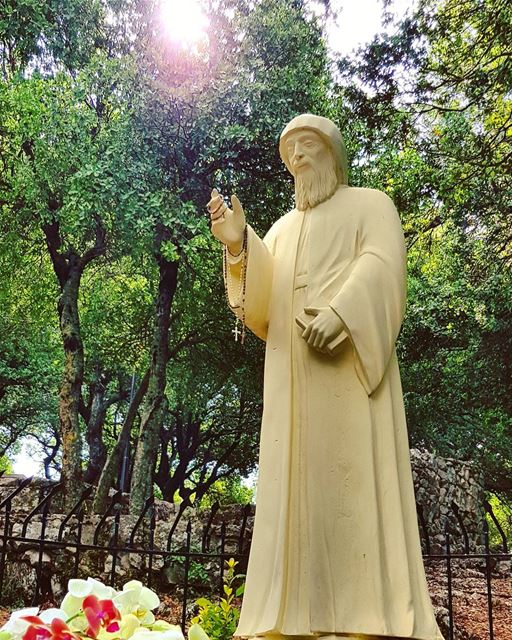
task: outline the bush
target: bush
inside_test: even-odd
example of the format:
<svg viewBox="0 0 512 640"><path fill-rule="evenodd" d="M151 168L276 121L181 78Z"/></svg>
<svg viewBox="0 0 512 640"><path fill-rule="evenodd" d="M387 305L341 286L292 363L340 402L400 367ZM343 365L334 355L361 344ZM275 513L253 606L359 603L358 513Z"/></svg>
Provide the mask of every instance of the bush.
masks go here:
<svg viewBox="0 0 512 640"><path fill-rule="evenodd" d="M240 614L235 599L240 597L243 593L244 589L244 584L242 581L236 589L235 583L245 578L240 574L235 574L235 568L238 563L232 558L226 561L226 570L224 576L224 597L218 602L213 602L206 598L199 598L196 602L199 608L197 616L192 619L192 624L199 624L211 640L231 640L235 632Z"/></svg>

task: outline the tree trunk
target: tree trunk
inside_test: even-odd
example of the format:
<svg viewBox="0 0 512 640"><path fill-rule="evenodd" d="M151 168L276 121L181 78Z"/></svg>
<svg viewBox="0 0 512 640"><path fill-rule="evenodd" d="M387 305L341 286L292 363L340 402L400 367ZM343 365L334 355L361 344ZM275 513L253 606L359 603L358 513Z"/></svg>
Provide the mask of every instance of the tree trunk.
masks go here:
<svg viewBox="0 0 512 640"><path fill-rule="evenodd" d="M61 440L59 431L54 431L55 443L51 448L47 455L43 460L43 462L45 473L45 478L51 481L51 466L55 459L60 449L62 443Z"/></svg>
<svg viewBox="0 0 512 640"><path fill-rule="evenodd" d="M91 390L92 398L89 418L87 422L86 439L89 450L89 458L84 480L88 484L96 484L107 459L107 450L103 440L103 428L108 407L111 406L109 402L105 400L105 388L101 381L97 380L92 386Z"/></svg>
<svg viewBox="0 0 512 640"><path fill-rule="evenodd" d="M130 494L130 513L136 515L140 514L147 498L152 494L153 478L159 443L159 436L163 415L165 396L166 370L169 357L168 340L172 303L176 289L177 283L178 261L171 262L158 254L157 259L159 266L159 281L158 296L156 308L156 320L153 341L148 390L143 407L141 418L140 433L135 454Z"/></svg>
<svg viewBox="0 0 512 640"><path fill-rule="evenodd" d="M164 499L173 502L175 493L179 492L180 498L185 499L192 492L184 486L191 473L190 466L197 456L198 449L201 443L200 436L200 429L201 421L189 413L185 420L178 410L172 429L176 438L173 439L171 433L161 429L160 444L161 448L160 463L155 480L161 490ZM177 464L171 470L171 461L177 460ZM173 450L170 458L168 449L170 443Z"/></svg>
<svg viewBox="0 0 512 640"><path fill-rule="evenodd" d="M160 458L158 468L155 474L155 482L159 488L162 494L162 499L169 502L173 502L174 492L174 487L171 476L171 458L169 455L169 445L171 441L171 433L162 426L160 433Z"/></svg>
<svg viewBox="0 0 512 640"><path fill-rule="evenodd" d="M61 337L65 359L64 369L59 398L59 410L60 432L62 443L62 462L61 481L63 485L64 507L69 510L80 497L82 488L81 453L82 449L79 418L79 411L81 399L81 389L84 373L84 352L80 329L78 306L78 299L81 277L87 265L105 252L105 231L99 218L93 214L95 238L95 244L81 256L71 249L64 251L59 222L57 219L42 226L53 267L60 285L61 293L58 304ZM49 210L56 215L61 203L51 196L48 203Z"/></svg>
<svg viewBox="0 0 512 640"><path fill-rule="evenodd" d="M58 305L61 336L65 358L64 372L60 390L59 415L62 444L62 466L61 481L64 485L64 491L65 509L70 508L79 498L82 487L81 450L82 450L79 419L79 408L84 370L84 354L81 336L78 309L78 293L82 271L77 256L71 256L69 260L69 267L67 277L62 287L62 291Z"/></svg>
<svg viewBox="0 0 512 640"><path fill-rule="evenodd" d="M130 442L131 431L140 406L148 387L149 379L149 369L141 382L131 402L116 443L113 448L101 472L93 503L93 509L95 513L103 513L107 507L109 491L113 485L116 477L122 464L123 459Z"/></svg>

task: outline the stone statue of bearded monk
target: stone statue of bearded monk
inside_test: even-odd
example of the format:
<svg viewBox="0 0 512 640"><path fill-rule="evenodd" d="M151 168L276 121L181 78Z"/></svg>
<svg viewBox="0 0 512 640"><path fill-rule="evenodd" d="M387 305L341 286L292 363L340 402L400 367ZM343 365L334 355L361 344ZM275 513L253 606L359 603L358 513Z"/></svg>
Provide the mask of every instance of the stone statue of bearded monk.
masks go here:
<svg viewBox="0 0 512 640"><path fill-rule="evenodd" d="M403 319L406 291L406 258L403 231L394 205L386 195L376 190L349 187L346 154L340 131L330 120L306 113L291 120L280 138L280 155L295 180L296 208L277 220L262 241L246 222L239 200L233 195L231 210L214 189L209 205L213 233L225 246L225 277L230 305L246 326L267 343L256 516L244 598L237 636L254 636L365 636L435 640L442 639L431 608L421 555L400 378L394 346Z"/></svg>

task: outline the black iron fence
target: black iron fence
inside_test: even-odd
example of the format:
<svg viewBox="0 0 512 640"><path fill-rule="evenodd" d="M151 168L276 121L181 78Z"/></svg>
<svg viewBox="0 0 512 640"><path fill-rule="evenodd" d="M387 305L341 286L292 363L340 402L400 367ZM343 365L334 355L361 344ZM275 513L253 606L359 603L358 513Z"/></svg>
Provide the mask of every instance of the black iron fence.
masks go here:
<svg viewBox="0 0 512 640"><path fill-rule="evenodd" d="M180 624L184 629L196 597L205 593L222 593L225 561L232 557L238 561L241 573L245 570L250 543L250 523L253 508L249 505L227 514L216 503L208 513L200 518L184 504L171 513L159 514L159 504L152 498L147 501L141 514L135 522L127 513L122 492L114 494L104 515L95 516L90 509L91 487L85 490L80 499L68 513L56 514L55 503L60 499L61 485L42 487L35 499L26 500L32 480L22 480L0 500L1 545L0 550L0 606L34 604L53 601L59 589L54 575L61 574L61 588L71 578L93 576L116 588L129 579L138 578L161 595L170 594L181 606ZM472 540L456 505L452 503L444 534L443 544L433 543L420 507L418 512L425 564L438 576L442 573L442 602L436 603L446 611L443 625L447 640L458 640L455 588L459 574L471 567L480 574L485 585L481 593L485 603L487 632L479 637L486 640L501 640L495 629L493 583L510 573L511 556L505 534L489 504L484 505L487 516L482 523L481 540ZM24 583L20 567L26 567ZM490 541L489 523L492 529L492 545Z"/></svg>
<svg viewBox="0 0 512 640"><path fill-rule="evenodd" d="M497 593L493 590L496 580L506 586L510 581L511 571L509 547L506 535L489 502L484 502L483 509L485 515L481 521L481 534L478 540L471 540L459 511L458 505L452 502L449 512L445 518L444 535L444 542L442 550L433 550L428 531L422 513L421 506L417 506L424 560L426 567L440 565L444 568L445 576L443 583L445 587L444 603L447 614L444 626L446 640L457 640L458 636L454 591L454 581L460 573L459 588L465 595L474 595L471 614L474 622L478 618L482 618L482 603L486 611L477 632L467 633L464 637L478 638L482 640L506 640L502 634L498 635L495 628L494 609ZM506 606L509 610L503 612L507 622L499 627L503 630L512 616L512 602L508 602ZM476 589L469 578L471 571L480 575L479 585ZM493 534L491 547L491 528ZM508 590L504 599L508 598ZM466 615L469 610L466 606Z"/></svg>
<svg viewBox="0 0 512 640"><path fill-rule="evenodd" d="M55 515L52 510L52 503L61 491L61 485L56 484L36 500L36 504L24 512L23 493L31 483L30 478L23 481L0 502L0 524L2 528L0 554L0 604L27 601L34 605L54 600L53 572L57 569L65 580L94 574L108 585L118 588L120 583L136 577L158 592L162 590L161 575L167 576L165 588L180 599L182 607L181 624L185 628L190 597L202 587L193 582L194 569L206 583L208 591L222 591L225 561L231 557L240 562L243 568L248 556L247 521L251 511L250 505L240 508L236 537L223 520L214 527L219 505L214 504L203 527L192 527L192 518L187 518L185 504L178 508L165 533L165 541L157 540L157 510L154 498L148 499L140 516L135 522L126 513L122 492L118 492L112 497L108 509L100 516L91 515L89 499L93 488L86 489L80 499L68 513ZM20 580L20 567L29 564L32 571L26 585ZM132 556L138 557L140 563L122 571L121 562ZM169 580L168 570L175 568ZM196 569L207 566L202 572ZM18 508L12 508L17 501Z"/></svg>

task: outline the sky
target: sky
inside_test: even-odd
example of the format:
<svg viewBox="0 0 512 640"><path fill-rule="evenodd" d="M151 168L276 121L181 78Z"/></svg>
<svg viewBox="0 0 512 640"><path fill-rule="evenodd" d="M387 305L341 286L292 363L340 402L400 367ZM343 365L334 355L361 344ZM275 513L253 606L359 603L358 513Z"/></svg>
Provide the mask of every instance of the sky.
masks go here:
<svg viewBox="0 0 512 640"><path fill-rule="evenodd" d="M382 31L381 19L382 13L382 0L331 0L331 4L338 12L337 19L327 28L329 46L334 52L346 54L371 40L375 34ZM415 0L394 0L392 6L393 11L397 17L402 17L416 5Z"/></svg>
<svg viewBox="0 0 512 640"><path fill-rule="evenodd" d="M382 0L330 0L337 13L337 18L327 27L328 46L336 53L347 54L362 45L370 41L375 34L381 31ZM25 442L21 451L15 459L13 466L13 472L25 475L42 475L42 463L31 456ZM188 24L197 23L197 7L192 7L194 0L168 0L169 4L181 7L187 7L187 15L182 16L187 19ZM415 6L415 0L393 0L393 11L398 18L403 16ZM207 26L202 23L197 25L200 33ZM171 37L177 32L174 28Z"/></svg>

